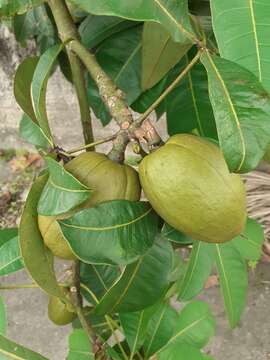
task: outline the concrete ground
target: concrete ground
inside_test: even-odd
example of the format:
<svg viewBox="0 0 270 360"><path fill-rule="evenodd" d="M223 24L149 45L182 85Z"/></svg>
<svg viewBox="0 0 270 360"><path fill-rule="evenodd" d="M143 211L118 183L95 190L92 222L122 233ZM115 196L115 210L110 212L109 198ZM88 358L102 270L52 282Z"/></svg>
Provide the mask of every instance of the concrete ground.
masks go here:
<svg viewBox="0 0 270 360"><path fill-rule="evenodd" d="M251 276L248 303L240 325L235 331L230 331L226 318L219 289L215 287L207 290L202 297L209 303L217 318L217 332L216 337L212 339L209 350L217 360L270 360L270 313L269 309L270 303L270 265L261 263L258 267L255 274ZM8 318L8 336L22 344L42 353L51 360L64 360L67 352L67 338L69 331L69 327L56 327L48 320L46 311L47 303L47 296L41 291L37 289L28 290L2 291L1 293L6 303ZM0 148L21 148L30 147L18 137L18 126L21 113L14 99L12 91L12 78L19 59L25 56L26 51L17 48L9 33L0 29ZM70 85L57 71L49 82L47 102L50 122L59 144L67 149L82 144L82 136L79 121L77 103ZM115 129L115 123L103 129L99 121L94 119L94 137L99 138L110 135ZM16 274L1 279L1 284L22 283L29 281L28 276L22 271ZM159 129L163 137L167 136L163 125L160 121ZM0 180L4 179L4 172L0 172ZM98 150L105 151L107 147L101 146Z"/></svg>

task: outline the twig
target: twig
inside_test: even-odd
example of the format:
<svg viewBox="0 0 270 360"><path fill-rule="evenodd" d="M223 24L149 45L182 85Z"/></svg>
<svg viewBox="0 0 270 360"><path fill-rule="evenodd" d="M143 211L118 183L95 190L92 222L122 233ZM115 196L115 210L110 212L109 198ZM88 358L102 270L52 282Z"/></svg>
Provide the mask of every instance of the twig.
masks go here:
<svg viewBox="0 0 270 360"><path fill-rule="evenodd" d="M30 284L13 284L5 286L0 286L0 290L15 290L24 289L41 288L36 283L32 283ZM59 283L59 286L63 287L67 287L70 285L63 283Z"/></svg>
<svg viewBox="0 0 270 360"><path fill-rule="evenodd" d="M111 141L116 138L117 135L115 134L113 135L112 135L102 139L96 141L79 147L66 151L66 153L71 154L81 151L85 149L91 148L104 143L107 142Z"/></svg>

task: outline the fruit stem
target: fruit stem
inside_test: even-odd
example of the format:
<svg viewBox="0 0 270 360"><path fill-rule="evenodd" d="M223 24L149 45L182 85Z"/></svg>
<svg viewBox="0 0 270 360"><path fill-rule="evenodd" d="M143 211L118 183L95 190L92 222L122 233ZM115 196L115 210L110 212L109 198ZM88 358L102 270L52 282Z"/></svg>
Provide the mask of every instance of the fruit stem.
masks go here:
<svg viewBox="0 0 270 360"><path fill-rule="evenodd" d="M81 151L85 149L88 149L104 143L107 142L111 141L116 138L117 135L115 134L113 135L112 135L102 139L96 141L85 145L74 148L64 153L71 155L69 154L72 154Z"/></svg>

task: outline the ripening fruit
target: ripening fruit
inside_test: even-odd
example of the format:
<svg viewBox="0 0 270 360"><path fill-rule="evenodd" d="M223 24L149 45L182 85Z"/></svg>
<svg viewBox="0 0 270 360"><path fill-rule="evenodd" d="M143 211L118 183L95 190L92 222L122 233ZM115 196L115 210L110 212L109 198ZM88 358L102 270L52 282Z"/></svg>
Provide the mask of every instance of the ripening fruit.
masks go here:
<svg viewBox="0 0 270 360"><path fill-rule="evenodd" d="M89 199L76 210L91 207L102 202L112 200L125 200L136 201L140 199L141 189L138 174L133 168L127 165L121 165L111 160L104 154L93 152L86 152L81 154L66 164L65 168L81 182L94 191ZM39 228L45 243L54 255L64 259L71 260L76 258L63 237L60 227L56 220L56 217L48 217L39 215L38 220ZM60 219L71 215L73 211L68 214L59 216Z"/></svg>
<svg viewBox="0 0 270 360"><path fill-rule="evenodd" d="M70 307L59 298L57 297L52 296L49 298L48 309L48 316L51 321L57 325L66 325L72 322L77 316L75 312L71 311Z"/></svg>
<svg viewBox="0 0 270 360"><path fill-rule="evenodd" d="M168 224L198 240L213 243L222 243L230 240L241 233L244 228L246 220L246 201L244 185L239 175L230 173L220 149L212 143L202 138L186 134L179 134L171 137L165 145L144 158L139 167L139 173L142 187L148 199L155 210Z"/></svg>

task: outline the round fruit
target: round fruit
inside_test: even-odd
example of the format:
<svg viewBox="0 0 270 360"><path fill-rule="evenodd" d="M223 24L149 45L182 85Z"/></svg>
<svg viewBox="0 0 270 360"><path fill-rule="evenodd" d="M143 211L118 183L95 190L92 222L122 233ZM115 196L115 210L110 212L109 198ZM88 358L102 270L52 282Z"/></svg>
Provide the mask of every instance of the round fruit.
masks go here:
<svg viewBox="0 0 270 360"><path fill-rule="evenodd" d="M246 219L246 199L244 185L239 175L230 173L220 149L214 144L196 136L184 134L179 134L171 137L165 145L144 158L139 167L139 173L142 187L148 199L155 210L168 224L198 240L214 243L222 243L230 240L241 233L245 225Z"/></svg>
<svg viewBox="0 0 270 360"><path fill-rule="evenodd" d="M57 325L66 325L72 322L76 317L77 316L75 312L70 311L70 310L69 306L60 299L61 298L51 296L49 299L48 308L48 316L51 321Z"/></svg>
<svg viewBox="0 0 270 360"><path fill-rule="evenodd" d="M76 257L71 250L66 240L63 238L59 224L57 222L55 217L50 217L46 216L38 215L38 222L39 228L43 238L45 245L51 250L54 255L60 258L68 260L76 260Z"/></svg>
<svg viewBox="0 0 270 360"><path fill-rule="evenodd" d="M110 200L125 200L136 201L140 199L141 189L138 174L133 168L127 165L122 165L112 161L104 154L93 152L86 152L81 154L66 164L65 168L81 182L93 190L92 197L78 208L75 211L94 206L99 203ZM56 220L56 217L48 217L39 215L38 220L39 228L45 243L54 255L64 259L71 260L76 259L64 238L61 232L60 227ZM58 218L70 217L74 211L67 214L59 216Z"/></svg>

